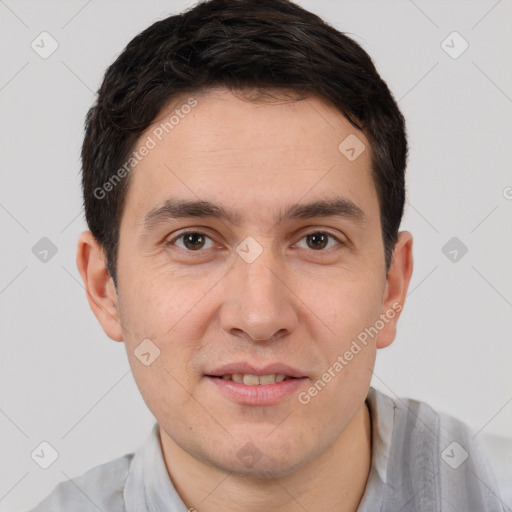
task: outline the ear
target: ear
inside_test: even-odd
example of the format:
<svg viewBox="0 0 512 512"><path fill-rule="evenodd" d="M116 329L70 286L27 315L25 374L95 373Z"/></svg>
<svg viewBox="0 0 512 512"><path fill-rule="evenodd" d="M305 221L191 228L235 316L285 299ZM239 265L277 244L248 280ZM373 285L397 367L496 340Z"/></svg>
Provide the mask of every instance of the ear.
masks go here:
<svg viewBox="0 0 512 512"><path fill-rule="evenodd" d="M389 346L394 340L396 336L396 325L401 312L403 308L413 269L413 256L412 251L413 241L412 234L406 230L398 233L398 239L393 252L392 260L386 281L383 304L380 317L386 326L379 332L376 341L377 348L383 348Z"/></svg>
<svg viewBox="0 0 512 512"><path fill-rule="evenodd" d="M122 330L119 318L118 303L118 299L112 278L111 278L106 266L106 260L104 252L90 231L85 231L78 238L77 256L76 260L78 269L83 281L90 307L106 334L112 339L116 341L123 341Z"/></svg>

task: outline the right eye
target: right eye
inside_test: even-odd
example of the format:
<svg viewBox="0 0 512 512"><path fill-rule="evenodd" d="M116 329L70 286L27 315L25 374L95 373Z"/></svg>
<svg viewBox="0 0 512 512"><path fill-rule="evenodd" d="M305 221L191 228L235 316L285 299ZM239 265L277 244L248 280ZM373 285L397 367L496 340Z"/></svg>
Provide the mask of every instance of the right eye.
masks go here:
<svg viewBox="0 0 512 512"><path fill-rule="evenodd" d="M178 240L183 240L183 246L176 244L179 247L184 250L191 252L200 252L200 249L203 249L207 239L211 241L211 246L206 248L213 248L213 240L208 236L201 232L197 231L193 231L189 230L181 233L166 242L166 246L174 245Z"/></svg>

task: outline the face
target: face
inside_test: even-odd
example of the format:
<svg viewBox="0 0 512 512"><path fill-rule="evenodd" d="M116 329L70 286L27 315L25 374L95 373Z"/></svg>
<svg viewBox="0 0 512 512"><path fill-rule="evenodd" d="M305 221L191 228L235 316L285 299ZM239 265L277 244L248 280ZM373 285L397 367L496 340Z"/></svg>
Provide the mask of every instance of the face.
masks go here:
<svg viewBox="0 0 512 512"><path fill-rule="evenodd" d="M182 98L164 111L139 140L138 151L151 139L156 143L133 169L120 228L116 306L120 326L104 319L105 330L112 338L124 340L134 377L148 407L160 424L163 443L177 447L197 460L224 471L278 478L298 470L333 446L361 410L370 384L377 348L393 341L398 313L386 279L378 200L370 172L370 142L333 107L316 96L300 101L254 103L242 100L221 87L205 93ZM167 135L161 128L177 108L181 114ZM354 152L341 144L348 136L359 138ZM211 208L187 207L185 202L211 202ZM363 344L365 328L382 327Z"/></svg>

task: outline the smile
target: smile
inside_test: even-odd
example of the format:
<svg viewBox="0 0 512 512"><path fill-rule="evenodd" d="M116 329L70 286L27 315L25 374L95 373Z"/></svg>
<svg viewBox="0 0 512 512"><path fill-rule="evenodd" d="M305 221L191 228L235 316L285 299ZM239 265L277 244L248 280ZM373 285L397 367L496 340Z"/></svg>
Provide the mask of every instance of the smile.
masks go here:
<svg viewBox="0 0 512 512"><path fill-rule="evenodd" d="M232 374L228 374L217 377L217 378L251 386L258 385L266 385L278 383L287 380L291 379L294 377L289 377L283 374L273 374L259 375L247 374L236 373Z"/></svg>
<svg viewBox="0 0 512 512"><path fill-rule="evenodd" d="M236 374L225 374L221 376L205 375L206 381L214 386L215 391L229 400L241 405L250 406L270 406L280 404L284 399L289 399L294 396L306 386L309 379L305 377L289 377L282 374L265 374L261 375L234 373Z"/></svg>

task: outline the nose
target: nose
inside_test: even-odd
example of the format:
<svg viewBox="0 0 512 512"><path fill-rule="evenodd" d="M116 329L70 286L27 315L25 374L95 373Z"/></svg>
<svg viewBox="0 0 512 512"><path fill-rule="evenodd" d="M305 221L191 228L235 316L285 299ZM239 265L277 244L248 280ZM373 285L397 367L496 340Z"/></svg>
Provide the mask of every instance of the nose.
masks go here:
<svg viewBox="0 0 512 512"><path fill-rule="evenodd" d="M271 248L266 247L256 260L249 263L240 257L236 261L224 281L224 300L221 307L220 318L221 326L229 335L255 342L276 341L292 333L296 327L298 322L297 307L300 302L292 290L289 275L281 262L275 256Z"/></svg>

